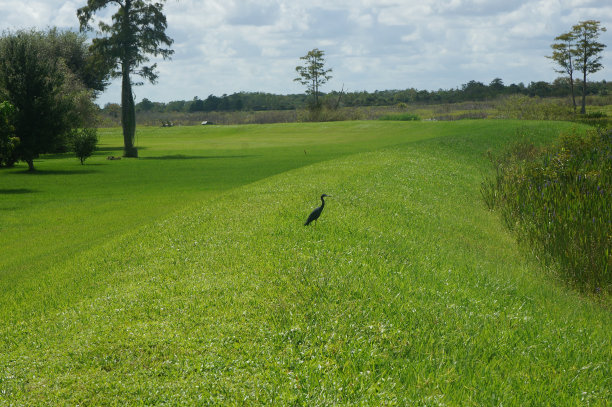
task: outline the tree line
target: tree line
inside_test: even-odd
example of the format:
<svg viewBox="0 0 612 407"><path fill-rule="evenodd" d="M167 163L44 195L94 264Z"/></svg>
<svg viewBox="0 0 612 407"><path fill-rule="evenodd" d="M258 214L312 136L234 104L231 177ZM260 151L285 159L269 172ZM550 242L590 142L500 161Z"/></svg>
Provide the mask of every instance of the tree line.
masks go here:
<svg viewBox="0 0 612 407"><path fill-rule="evenodd" d="M492 100L501 97L511 95L523 95L544 98L555 97L562 98L571 96L570 84L566 78L559 78L551 82L542 81L505 85L502 79L496 78L487 84L473 80L456 88L432 91L410 88L402 90L362 91L332 91L328 93L320 93L321 103L333 107L340 100L339 105L349 107L376 106L393 106L401 103L410 104L437 104ZM302 109L309 106L309 93L284 95L259 92L238 92L229 95L225 94L220 96L210 95L204 99L197 96L190 100L179 100L167 102L157 102L144 98L135 105L136 112L157 112L162 113L185 112L220 112L243 111L288 110ZM606 96L612 93L612 84L604 80L587 83L586 94ZM118 117L120 110L120 104L107 103L102 110L105 114ZM575 81L580 87L582 82Z"/></svg>

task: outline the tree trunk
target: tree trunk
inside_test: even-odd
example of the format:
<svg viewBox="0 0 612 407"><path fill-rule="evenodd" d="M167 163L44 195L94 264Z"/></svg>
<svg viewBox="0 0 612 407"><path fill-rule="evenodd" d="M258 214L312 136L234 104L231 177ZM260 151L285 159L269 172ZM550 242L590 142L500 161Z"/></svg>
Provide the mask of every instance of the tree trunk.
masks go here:
<svg viewBox="0 0 612 407"><path fill-rule="evenodd" d="M138 157L137 149L134 145L136 123L135 122L135 107L133 97L129 72L129 68L127 62L124 61L122 71L122 123L124 142L124 157Z"/></svg>
<svg viewBox="0 0 612 407"><path fill-rule="evenodd" d="M577 107L575 97L575 90L574 86L573 75L570 74L570 85L571 89L572 101L573 105L574 113L576 113Z"/></svg>
<svg viewBox="0 0 612 407"><path fill-rule="evenodd" d="M26 159L26 161L28 165L28 171L31 172L35 171L35 168L33 163L33 159Z"/></svg>
<svg viewBox="0 0 612 407"><path fill-rule="evenodd" d="M582 101L581 110L581 114L585 114L586 112L586 107L585 109L586 102L587 82L586 84L587 72L586 62L585 60L583 71L583 82L582 86L583 88Z"/></svg>
<svg viewBox="0 0 612 407"><path fill-rule="evenodd" d="M572 59L572 42L573 40L570 36L567 43L567 52L569 69L568 71L570 80L570 84L574 114L576 113L577 107L575 97L575 90L573 77L574 69L574 63Z"/></svg>
<svg viewBox="0 0 612 407"><path fill-rule="evenodd" d="M137 149L134 145L135 135L135 107L131 85L130 74L132 60L129 51L130 40L133 35L130 22L131 16L131 8L132 0L126 0L123 9L122 36L122 40L126 42L123 44L125 49L121 52L125 52L121 59L122 69L122 124L124 140L124 157L138 157Z"/></svg>

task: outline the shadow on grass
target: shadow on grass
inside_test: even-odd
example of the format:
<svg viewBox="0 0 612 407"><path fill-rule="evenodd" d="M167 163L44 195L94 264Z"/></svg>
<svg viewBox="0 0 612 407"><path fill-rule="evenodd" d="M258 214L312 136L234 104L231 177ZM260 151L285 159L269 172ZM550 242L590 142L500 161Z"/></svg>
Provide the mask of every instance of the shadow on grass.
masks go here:
<svg viewBox="0 0 612 407"><path fill-rule="evenodd" d="M32 193L39 192L37 191L32 189L22 188L17 188L15 189L0 189L0 195L24 194Z"/></svg>
<svg viewBox="0 0 612 407"><path fill-rule="evenodd" d="M226 159L243 158L254 157L254 155L237 155L215 156L195 156L179 154L174 155L169 155L150 157L142 157L142 159L151 160L180 160L201 159Z"/></svg>
<svg viewBox="0 0 612 407"><path fill-rule="evenodd" d="M74 153L70 152L66 152L62 153L52 153L42 154L40 155L39 160L61 159L72 158L74 157Z"/></svg>
<svg viewBox="0 0 612 407"><path fill-rule="evenodd" d="M62 170L53 170L35 169L34 171L30 171L26 170L17 172L14 174L19 174L36 176L51 175L75 175L90 174L98 172L94 170L88 169Z"/></svg>
<svg viewBox="0 0 612 407"><path fill-rule="evenodd" d="M109 153L116 153L120 152L122 156L124 148L123 146L100 146L95 149L94 155L103 155ZM137 147L138 152L139 151L148 149L146 147Z"/></svg>

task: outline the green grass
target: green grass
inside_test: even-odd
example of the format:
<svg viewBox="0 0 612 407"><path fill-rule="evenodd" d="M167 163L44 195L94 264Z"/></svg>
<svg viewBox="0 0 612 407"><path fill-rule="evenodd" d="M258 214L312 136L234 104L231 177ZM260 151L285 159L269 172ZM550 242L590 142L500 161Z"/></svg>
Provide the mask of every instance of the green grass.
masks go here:
<svg viewBox="0 0 612 407"><path fill-rule="evenodd" d="M45 210L48 217L34 234L45 234L56 222L51 201L88 219L90 210L98 210L98 222L115 227L111 236L71 235L82 247L39 262L36 268L14 267L28 260L13 260L13 269L1 273L0 306L0 405L354 405L606 405L611 395L612 317L609 310L566 288L517 246L497 215L487 210L480 197L479 185L488 166L485 151L501 149L520 133L537 142L548 142L566 123L482 121L445 123L348 123L224 128L173 129L173 134L150 128L140 135L141 159L107 162L98 156L83 167L67 158L37 162L41 175L20 175L20 169L0 174L0 190L32 189L31 193L2 193L28 217ZM322 192L332 195L316 227L301 226ZM98 203L110 191L122 203L115 213L109 203ZM118 140L116 131L101 138L107 147ZM13 240L15 258L25 254L18 241ZM81 227L66 214L67 230ZM16 233L18 227L4 228L1 235ZM18 178L33 183L17 187ZM71 172L93 168L94 172L82 174Z"/></svg>
<svg viewBox="0 0 612 407"><path fill-rule="evenodd" d="M410 135L399 126L384 126L359 123L351 125L307 125L149 128L138 130L141 160L106 161L108 155L121 156L122 138L119 129L100 130L100 151L83 166L74 158L44 157L35 163L38 170L36 174L28 174L24 165L0 172L0 247L4 248L0 269L2 273L36 271L91 246L199 200L271 175L330 158L400 142L403 138L414 139L434 136L432 129L423 128Z"/></svg>

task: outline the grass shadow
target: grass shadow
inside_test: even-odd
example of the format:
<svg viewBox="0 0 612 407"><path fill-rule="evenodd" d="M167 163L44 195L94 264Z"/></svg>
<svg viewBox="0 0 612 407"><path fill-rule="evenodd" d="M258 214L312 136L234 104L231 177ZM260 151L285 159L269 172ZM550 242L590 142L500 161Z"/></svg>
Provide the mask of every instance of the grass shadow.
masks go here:
<svg viewBox="0 0 612 407"><path fill-rule="evenodd" d="M124 148L123 146L98 146L95 151L94 154L95 155L101 154L123 152ZM138 152L139 151L149 149L146 147L137 147Z"/></svg>
<svg viewBox="0 0 612 407"><path fill-rule="evenodd" d="M41 154L39 158L40 160L55 159L62 159L75 157L73 152L63 152L61 153L55 153Z"/></svg>
<svg viewBox="0 0 612 407"><path fill-rule="evenodd" d="M0 195L24 194L32 193L39 192L37 191L32 189L22 188L16 188L14 189L0 189Z"/></svg>
<svg viewBox="0 0 612 407"><path fill-rule="evenodd" d="M195 156L179 154L169 155L150 157L142 157L142 159L153 160L179 160L202 159L224 159L243 158L254 157L254 155L237 155L215 156L199 156L195 155Z"/></svg>
<svg viewBox="0 0 612 407"><path fill-rule="evenodd" d="M30 175L36 175L40 176L47 175L75 175L90 174L98 172L94 170L88 169L64 170L43 170L37 169L33 171L24 170L24 171L15 172L15 174Z"/></svg>

